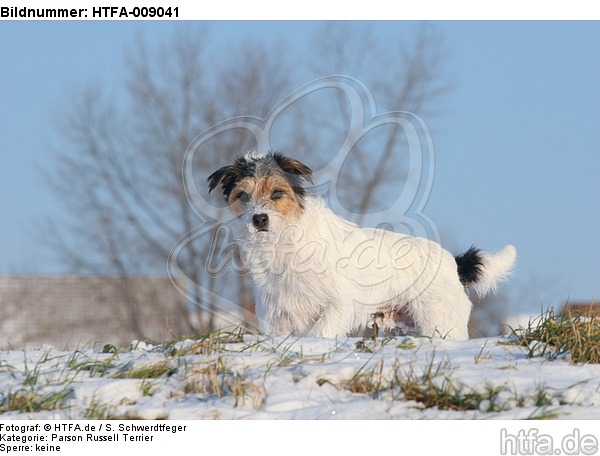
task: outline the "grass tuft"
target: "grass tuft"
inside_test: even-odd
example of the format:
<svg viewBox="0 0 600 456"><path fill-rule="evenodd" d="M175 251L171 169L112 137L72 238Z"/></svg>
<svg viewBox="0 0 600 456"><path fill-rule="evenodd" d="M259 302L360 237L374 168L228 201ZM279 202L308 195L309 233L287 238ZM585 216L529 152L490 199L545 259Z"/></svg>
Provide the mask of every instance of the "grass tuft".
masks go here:
<svg viewBox="0 0 600 456"><path fill-rule="evenodd" d="M60 391L45 394L41 394L32 389L25 389L7 393L6 395L0 396L0 413L12 411L17 411L21 413L32 413L44 411L60 410L64 408L64 402L66 398L72 394L72 389L66 388Z"/></svg>
<svg viewBox="0 0 600 456"><path fill-rule="evenodd" d="M568 317L555 313L554 309L550 309L538 318L529 321L527 328L523 329L511 330L517 344L528 349L528 357L544 357L553 360L560 356L568 353L572 363L595 364L600 363L600 311L597 311L586 317L580 314L574 315Z"/></svg>
<svg viewBox="0 0 600 456"><path fill-rule="evenodd" d="M384 363L382 358L379 363L369 370L365 369L366 364L361 367L349 380L342 382L341 387L353 393L364 394L370 395L375 398L383 391L389 387L389 384L386 380L383 374L383 367ZM322 382L319 386L323 384Z"/></svg>
<svg viewBox="0 0 600 456"><path fill-rule="evenodd" d="M201 396L204 400L213 397L221 398L228 396L234 398L234 408L244 404L249 400L255 409L259 409L263 405L266 400L267 395L264 386L259 386L246 379L243 373L231 371L226 366L221 357L202 365L193 370L184 385L184 394L190 393Z"/></svg>
<svg viewBox="0 0 600 456"><path fill-rule="evenodd" d="M498 412L506 409L507 403L500 401L500 395L505 391L505 387L488 385L476 391L451 379L452 370L448 362L439 362L432 358L422 373L418 373L411 367L406 373L399 359L396 360L392 369L385 373L383 360L368 368L366 363L350 379L342 381L338 386L334 384L328 379L320 377L317 381L318 386L329 384L338 389L343 389L353 393L370 395L374 399L381 398L383 393L389 393L393 401L413 401L418 403L424 408L436 408L441 410Z"/></svg>
<svg viewBox="0 0 600 456"><path fill-rule="evenodd" d="M426 408L437 408L443 410L451 410L460 411L479 410L488 412L500 410L497 399L503 388L487 386L482 393L461 385L450 378L449 363L437 362L432 358L422 373L417 373L412 367L406 374L398 361L394 367L392 382L401 393L398 399L417 402Z"/></svg>
<svg viewBox="0 0 600 456"><path fill-rule="evenodd" d="M126 377L134 379L154 379L164 377L169 377L176 373L177 369L171 366L171 365L167 360L162 362L154 363L131 370L127 372L117 374L115 377Z"/></svg>
<svg viewBox="0 0 600 456"><path fill-rule="evenodd" d="M196 342L190 346L182 349L175 348L180 339L175 340L163 345L162 351L168 351L171 356L198 355L209 355L218 354L228 350L228 345L235 344L239 344L244 342L244 336L252 333L247 325L240 325L230 330L221 329L211 332L203 336L196 338Z"/></svg>
<svg viewBox="0 0 600 456"><path fill-rule="evenodd" d="M94 400L83 412L83 418L90 420L102 420L115 419L114 411L114 407L106 404L103 404Z"/></svg>

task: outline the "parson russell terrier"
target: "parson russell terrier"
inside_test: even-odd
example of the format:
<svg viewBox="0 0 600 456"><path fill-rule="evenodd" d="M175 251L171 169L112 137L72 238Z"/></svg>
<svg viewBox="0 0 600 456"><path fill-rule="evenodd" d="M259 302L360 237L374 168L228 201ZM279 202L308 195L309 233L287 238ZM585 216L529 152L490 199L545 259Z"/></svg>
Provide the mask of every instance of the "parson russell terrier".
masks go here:
<svg viewBox="0 0 600 456"><path fill-rule="evenodd" d="M378 317L380 334L413 334L462 340L468 338L467 326L472 307L467 291L471 289L481 296L494 291L499 283L511 272L516 259L516 249L510 244L493 255L472 247L456 258L435 242L380 229L362 228L339 217L318 198L308 194L302 185L304 180L312 183L312 171L305 164L277 153L250 153L221 168L208 177L210 191L221 185L225 199L240 225L240 233L236 237L257 289L256 309L261 329L270 334L327 337L359 335Z"/></svg>

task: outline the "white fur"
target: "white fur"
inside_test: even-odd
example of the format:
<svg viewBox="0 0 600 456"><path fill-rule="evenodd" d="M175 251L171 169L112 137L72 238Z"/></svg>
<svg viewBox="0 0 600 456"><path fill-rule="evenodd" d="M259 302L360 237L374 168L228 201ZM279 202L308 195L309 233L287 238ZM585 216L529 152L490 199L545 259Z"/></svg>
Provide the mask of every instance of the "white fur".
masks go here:
<svg viewBox="0 0 600 456"><path fill-rule="evenodd" d="M506 279L512 270L516 261L516 251L515 247L511 245L507 245L501 250L495 254L491 254L483 252L483 259L484 265L482 277L478 282L472 285L473 289L481 298L491 292L495 292L498 285Z"/></svg>
<svg viewBox="0 0 600 456"><path fill-rule="evenodd" d="M417 334L458 339L468 339L467 325L472 305L459 279L455 257L433 241L397 234L389 231L361 228L337 216L318 198L306 196L303 215L297 222L290 222L274 210L250 206L240 218L243 226L240 244L257 289L257 314L261 328L268 333L283 335L342 337L368 327L373 321L373 314L381 311L388 312L381 327L392 331L396 323L387 316L391 310L404 312L412 318ZM514 246L508 246L495 255L484 254L482 280L472 288L482 296L493 289L509 273L516 258ZM251 224L252 213L267 212L270 220L268 232L258 232Z"/></svg>

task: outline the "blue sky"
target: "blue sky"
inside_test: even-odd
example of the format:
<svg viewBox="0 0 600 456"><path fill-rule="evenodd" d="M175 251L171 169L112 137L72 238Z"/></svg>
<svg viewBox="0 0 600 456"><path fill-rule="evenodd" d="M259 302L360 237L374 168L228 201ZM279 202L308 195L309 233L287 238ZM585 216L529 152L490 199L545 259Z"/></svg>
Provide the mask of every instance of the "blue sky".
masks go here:
<svg viewBox="0 0 600 456"><path fill-rule="evenodd" d="M455 85L441 103L443 114L435 120L434 136L437 164L433 191L425 212L438 225L448 245L458 249L474 244L491 251L511 242L517 246L519 257L518 271L511 282L513 303L537 310L543 305L560 305L566 300L600 300L600 178L600 22L435 22L448 47L447 71ZM33 234L45 215L62 211L59 201L48 191L40 171L53 169L49 147L56 143L55 119L78 90L95 81L116 92L124 77L123 51L139 33L158 44L180 24L164 22L74 22L3 22L0 26L0 206L3 212L0 227L0 273L58 273L62 267L41 249L44 240ZM248 37L300 47L316 25L309 22L274 22L226 22L213 24L210 39L215 50L243 42ZM400 24L386 22L375 25L383 38Z"/></svg>

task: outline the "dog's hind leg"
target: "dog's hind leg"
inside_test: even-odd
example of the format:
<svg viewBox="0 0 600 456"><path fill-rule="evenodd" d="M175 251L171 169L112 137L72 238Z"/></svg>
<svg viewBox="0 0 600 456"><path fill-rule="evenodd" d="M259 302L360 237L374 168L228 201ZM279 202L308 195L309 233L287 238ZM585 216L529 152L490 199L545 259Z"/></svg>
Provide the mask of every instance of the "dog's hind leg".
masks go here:
<svg viewBox="0 0 600 456"><path fill-rule="evenodd" d="M418 299L412 302L408 306L408 310L416 326L418 333L424 336L431 337L438 337L456 340L464 340L468 339L468 322L472 306L472 304L464 292L450 301L446 295L446 299Z"/></svg>

